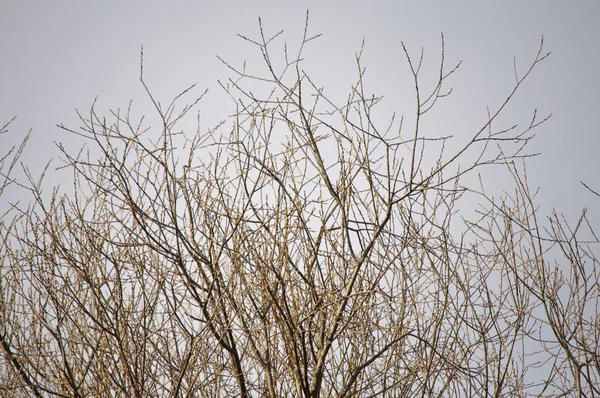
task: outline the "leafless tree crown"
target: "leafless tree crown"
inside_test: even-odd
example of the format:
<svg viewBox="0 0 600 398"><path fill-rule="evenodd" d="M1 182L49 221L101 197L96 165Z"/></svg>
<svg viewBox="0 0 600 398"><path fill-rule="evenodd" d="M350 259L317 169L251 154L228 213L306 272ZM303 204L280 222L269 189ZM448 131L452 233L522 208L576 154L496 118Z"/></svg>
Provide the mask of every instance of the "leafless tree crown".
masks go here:
<svg viewBox="0 0 600 398"><path fill-rule="evenodd" d="M303 53L316 37L309 34L308 21L298 51L272 52L282 33L266 37L261 23L258 38L241 37L255 46L264 60L262 75L253 75L223 60L233 77L221 85L234 104L234 114L215 128L184 133L179 127L186 116L202 105L202 96L188 100L195 90L192 86L165 106L152 95L142 74L140 79L161 122L157 132L131 116L131 108L101 117L93 106L78 130L64 129L87 139L90 152L62 153L66 168L73 171L73 193L45 192L27 171L20 185L31 192L32 203L10 205L0 224L0 395L10 397L160 397L266 396L270 397L467 396L600 396L599 266L591 248L598 241L584 213L573 226L556 213L545 219L539 212L524 170L532 132L547 119L534 112L528 124L499 129L497 119L531 73L548 56L541 47L523 74L518 72L505 100L459 148L462 137L424 135L421 126L437 103L450 95L448 82L461 64L447 67L443 35L438 75L428 92L422 88L424 56L401 44L414 81L414 113L381 121L373 112L382 98L368 94L360 51L355 59L357 76L343 105L335 104L303 68ZM486 169L499 164L513 177L512 191L495 197L485 192ZM0 159L0 193L11 183L22 145ZM462 212L475 202L477 211Z"/></svg>

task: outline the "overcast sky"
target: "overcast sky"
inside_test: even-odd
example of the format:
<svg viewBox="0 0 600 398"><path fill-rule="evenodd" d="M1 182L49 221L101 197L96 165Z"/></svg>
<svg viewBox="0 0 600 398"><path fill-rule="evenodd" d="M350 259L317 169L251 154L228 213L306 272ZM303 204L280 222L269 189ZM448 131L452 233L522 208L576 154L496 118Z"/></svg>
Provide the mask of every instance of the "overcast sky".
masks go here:
<svg viewBox="0 0 600 398"><path fill-rule="evenodd" d="M598 114L600 109L600 64L598 40L600 36L600 3L596 1L511 1L495 2L471 1L389 1L385 2L347 1L107 1L3 1L0 12L0 124L18 114L11 136L0 136L0 150L33 128L33 136L23 159L37 171L47 158L59 156L53 142L77 141L56 127L59 122L77 128L76 108L86 112L97 95L100 109L126 107L131 98L140 113L153 112L139 84L140 47L144 45L146 78L156 96L166 102L190 84L197 83L200 91L209 88L209 99L199 106L208 123L213 123L233 112L219 94L217 79L224 80L232 74L214 56L219 55L239 66L244 59L259 60L255 49L236 35L258 36L257 16L261 15L267 34L285 30L285 41L297 46L303 28L306 10L310 9L310 32L324 34L307 49L307 67L332 96L343 99L356 74L354 57L364 37L366 41L363 63L368 68L367 85L371 93L386 95L382 111L410 114L411 87L400 41L416 54L423 46L430 71L434 74L440 47L440 33L444 32L448 64L463 60L463 66L450 82L454 91L437 123L430 124L432 129L447 129L458 136L469 133L486 118L486 106L497 107L513 87L513 57L521 71L535 57L543 34L547 51L552 51L551 57L537 68L505 115L505 122L527 123L534 109L554 117L539 129L531 150L542 152L542 156L530 162L531 185L541 186L540 199L545 208L555 207L573 217L588 205L595 219L600 219L600 200L581 187L580 179L600 191Z"/></svg>

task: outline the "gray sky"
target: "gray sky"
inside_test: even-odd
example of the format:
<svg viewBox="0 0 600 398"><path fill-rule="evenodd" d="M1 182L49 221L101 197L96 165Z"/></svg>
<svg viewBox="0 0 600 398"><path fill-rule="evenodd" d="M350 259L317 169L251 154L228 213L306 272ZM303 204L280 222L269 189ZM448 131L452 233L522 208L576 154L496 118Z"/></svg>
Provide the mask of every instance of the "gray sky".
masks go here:
<svg viewBox="0 0 600 398"><path fill-rule="evenodd" d="M535 57L542 34L551 57L536 70L505 115L505 122L527 123L535 107L542 114L554 113L552 119L539 130L530 150L542 152L543 156L530 162L530 184L541 187L540 200L546 209L554 207L573 218L588 204L593 217L600 220L600 201L579 184L580 179L599 190L598 159L599 139L597 117L600 107L600 59L598 55L600 4L596 1L512 1L494 2L470 1L453 2L275 1L107 1L3 1L0 11L0 123L18 115L10 136L0 136L0 150L32 127L33 135L23 160L38 171L47 158L59 156L52 142L61 141L77 146L81 143L56 127L59 122L77 128L76 107L86 113L97 95L100 111L126 107L132 97L139 114L153 112L138 80L140 45L145 47L145 76L155 95L166 102L193 82L202 90L210 88L209 99L199 107L211 125L233 111L220 92L216 80L224 80L232 74L214 57L217 53L238 66L245 59L256 59L256 50L236 37L237 33L257 38L259 14L267 32L286 31L285 40L294 46L300 41L306 9L310 9L310 31L325 35L307 49L307 67L332 96L343 100L356 75L354 57L364 37L366 42L363 64L368 67L367 86L370 92L386 95L381 111L390 113L394 110L410 119L413 94L400 40L416 55L422 45L433 73L439 56L440 32L445 34L448 64L463 60L463 66L450 82L455 94L447 100L439 120L428 126L433 130L446 129L464 138L486 119L486 105L498 107L514 83L513 56L522 70ZM50 177L49 183L60 182L60 177Z"/></svg>

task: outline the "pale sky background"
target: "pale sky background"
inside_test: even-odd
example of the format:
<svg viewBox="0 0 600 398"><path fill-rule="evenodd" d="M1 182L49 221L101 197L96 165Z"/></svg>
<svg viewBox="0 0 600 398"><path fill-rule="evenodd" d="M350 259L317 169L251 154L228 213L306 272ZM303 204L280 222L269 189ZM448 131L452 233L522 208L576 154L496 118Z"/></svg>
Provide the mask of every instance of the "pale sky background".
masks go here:
<svg viewBox="0 0 600 398"><path fill-rule="evenodd" d="M0 126L15 115L19 115L9 134L0 136L0 153L34 129L23 159L37 174L50 157L56 159L52 166L60 166L55 141L77 149L83 142L55 126L60 123L76 129L79 124L74 108L86 113L97 95L99 113L108 115L107 109L126 108L132 98L137 115L154 112L139 83L140 45L145 47L145 77L155 96L164 103L193 83L198 83L198 93L209 87L209 97L199 105L207 128L234 112L216 82L233 76L216 58L217 54L239 67L244 59L260 64L256 49L241 40L237 34L258 38L257 16L261 15L267 34L285 30L284 39L295 49L301 38L307 8L310 12L310 32L324 36L307 47L305 68L332 97L343 101L356 77L355 55L364 37L366 41L363 63L367 68L366 91L386 96L379 110L386 121L393 111L405 115L407 122L413 120L413 87L400 42L404 41L415 58L424 46L426 69L434 79L440 48L440 32L445 33L447 66L463 60L462 67L449 82L455 91L425 128L437 135L453 134L465 140L486 120L486 106L498 107L514 84L513 56L521 72L533 60L543 34L546 50L553 54L535 70L504 115L506 125L528 123L535 108L541 115L554 114L538 131L529 151L543 154L529 161L529 185L541 188L538 200L544 216L554 207L573 223L584 206L600 230L600 200L580 184L581 179L600 193L598 117L600 113L600 1L335 1L132 1L0 0ZM71 173L50 171L47 188L54 184L71 185ZM0 199L0 208L20 198L22 192L14 189ZM502 185L490 171L492 185Z"/></svg>
<svg viewBox="0 0 600 398"><path fill-rule="evenodd" d="M199 106L209 126L233 112L217 86L217 79L226 80L231 74L216 58L217 53L238 66L245 59L256 60L257 50L237 38L237 33L256 38L258 34L257 18L259 14L268 33L286 30L285 41L296 47L301 37L306 9L310 10L310 32L323 34L306 52L308 69L332 96L343 100L356 75L354 57L364 37L366 42L363 64L368 67L367 84L369 92L387 96L380 111L405 113L408 121L412 116L412 85L400 43L402 39L415 56L423 45L427 64L434 73L439 54L441 32L445 34L448 65L463 59L463 66L450 82L455 94L445 103L439 124L431 123L430 129L446 129L465 138L486 118L486 105L497 107L513 85L513 56L522 71L537 53L541 35L545 37L545 50L553 52L526 83L502 120L527 124L535 107L542 114L554 113L550 121L538 131L530 151L542 151L542 157L530 161L530 184L541 187L540 202L545 210L555 207L574 219L586 205L594 219L600 219L600 201L580 185L581 179L600 192L598 164L600 142L597 119L600 112L600 62L598 41L600 37L600 2L596 1L443 1L335 1L107 1L0 1L0 124L18 115L9 135L0 136L0 149L7 147L32 128L33 134L23 160L38 172L47 159L59 157L53 142L63 142L78 147L82 142L55 127L60 123L75 128L79 125L74 111L75 107L86 113L97 95L100 111L126 107L131 98L139 114L153 112L139 82L139 46L144 45L146 78L156 97L166 102L190 84L197 83L200 91L210 88L209 98ZM59 174L50 176L48 183L70 183Z"/></svg>

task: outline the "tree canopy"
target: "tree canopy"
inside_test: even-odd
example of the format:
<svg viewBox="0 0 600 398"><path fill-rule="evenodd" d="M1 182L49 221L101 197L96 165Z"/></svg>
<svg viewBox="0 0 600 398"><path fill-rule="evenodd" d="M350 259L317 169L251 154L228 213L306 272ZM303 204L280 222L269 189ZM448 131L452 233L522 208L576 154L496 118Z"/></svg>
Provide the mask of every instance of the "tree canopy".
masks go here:
<svg viewBox="0 0 600 398"><path fill-rule="evenodd" d="M31 203L11 206L0 221L0 391L5 396L131 396L135 397L290 396L600 396L599 266L592 249L598 242L584 212L573 226L555 212L548 217L539 213L535 191L527 183L528 142L547 118L534 112L529 123L502 129L497 121L529 75L548 57L542 42L524 74L518 74L504 101L464 143L450 135L425 133L420 127L439 101L452 101L449 83L461 64L446 66L443 34L437 79L423 83L423 55L402 47L414 81L414 112L401 117L373 116L382 98L368 93L360 51L356 57L356 77L343 104L333 102L303 68L304 47L316 45L307 25L297 52L272 50L281 44L281 32L272 37L246 38L263 57L261 74L253 75L224 60L233 77L221 85L232 101L231 116L215 127L181 130L181 122L202 106L204 94L195 97L193 85L166 105L154 97L142 73L141 80L160 123L150 128L144 119L134 119L131 108L101 116L93 105L78 129L61 127L86 139L89 150L73 153L63 148L64 167L73 171L73 192L42 193L43 184L26 172L24 181L13 178L22 146L8 152L0 162L0 195L8 184L18 184L30 193ZM494 165L505 168L513 189L495 197L485 191L486 171Z"/></svg>

